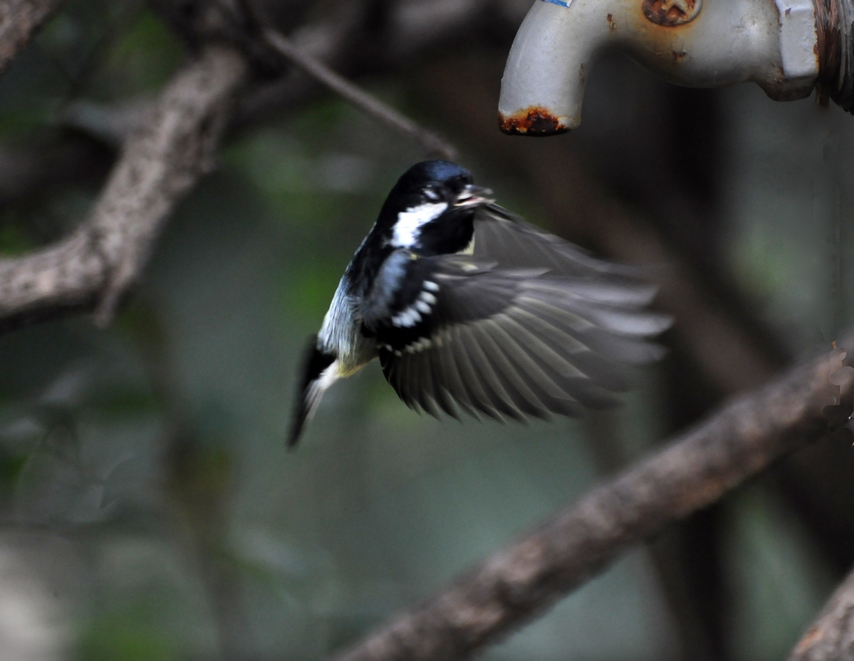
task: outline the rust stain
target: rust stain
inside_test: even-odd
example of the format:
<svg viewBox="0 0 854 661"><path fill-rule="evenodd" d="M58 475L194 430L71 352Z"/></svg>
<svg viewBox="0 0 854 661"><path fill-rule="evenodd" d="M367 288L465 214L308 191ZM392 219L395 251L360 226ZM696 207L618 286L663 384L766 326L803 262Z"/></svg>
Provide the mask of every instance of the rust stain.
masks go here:
<svg viewBox="0 0 854 661"><path fill-rule="evenodd" d="M499 127L502 132L509 135L522 135L535 137L555 135L569 131L569 127L565 125L547 109L541 107L533 106L508 116L499 113Z"/></svg>
<svg viewBox="0 0 854 661"><path fill-rule="evenodd" d="M687 56L687 52L683 50L678 51L674 50L672 52L673 62L677 64L682 62L685 58Z"/></svg>
<svg viewBox="0 0 854 661"><path fill-rule="evenodd" d="M831 92L835 90L841 64L844 39L842 37L842 24L836 2L815 2L817 42L813 49L818 58L819 66L818 88L833 97Z"/></svg>
<svg viewBox="0 0 854 661"><path fill-rule="evenodd" d="M618 28L616 22L613 17L613 14L609 13L607 15L607 21L609 28L610 31L614 31Z"/></svg>
<svg viewBox="0 0 854 661"><path fill-rule="evenodd" d="M666 27L674 27L688 23L695 19L701 10L701 0L643 0L642 10L647 19L656 24Z"/></svg>

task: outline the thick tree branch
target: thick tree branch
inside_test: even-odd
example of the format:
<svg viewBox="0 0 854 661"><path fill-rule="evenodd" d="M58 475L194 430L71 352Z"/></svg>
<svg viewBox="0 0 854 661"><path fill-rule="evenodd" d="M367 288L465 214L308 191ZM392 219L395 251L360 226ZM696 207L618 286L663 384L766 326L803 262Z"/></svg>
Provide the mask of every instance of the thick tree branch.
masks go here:
<svg viewBox="0 0 854 661"><path fill-rule="evenodd" d="M65 0L0 0L0 73L4 72L12 60L26 45L47 20L64 4Z"/></svg>
<svg viewBox="0 0 854 661"><path fill-rule="evenodd" d="M848 338L840 349L802 365L761 390L735 400L710 419L616 479L600 487L465 574L427 602L403 614L339 657L337 661L464 659L540 613L607 567L628 547L658 534L662 529L708 505L785 454L811 441L841 429L852 411L854 370L846 365L846 352L854 351L854 338Z"/></svg>
<svg viewBox="0 0 854 661"><path fill-rule="evenodd" d="M102 323L109 319L119 297L134 280L145 263L164 221L182 195L214 164L215 151L235 93L243 81L246 69L245 61L235 50L212 46L201 57L178 73L162 94L145 126L129 138L87 222L59 244L21 258L0 260L0 330L29 319L55 315L64 310L98 306L98 317Z"/></svg>
<svg viewBox="0 0 854 661"><path fill-rule="evenodd" d="M853 571L837 589L814 623L801 639L787 661L854 661L854 573Z"/></svg>

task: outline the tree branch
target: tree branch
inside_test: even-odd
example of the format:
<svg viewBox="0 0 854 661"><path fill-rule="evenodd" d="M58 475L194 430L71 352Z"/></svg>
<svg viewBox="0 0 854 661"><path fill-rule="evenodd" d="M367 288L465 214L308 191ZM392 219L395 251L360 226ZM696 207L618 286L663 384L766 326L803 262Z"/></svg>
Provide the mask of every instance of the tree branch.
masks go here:
<svg viewBox="0 0 854 661"><path fill-rule="evenodd" d="M12 60L26 45L49 18L64 4L65 0L0 0L0 73L4 72Z"/></svg>
<svg viewBox="0 0 854 661"><path fill-rule="evenodd" d="M234 96L245 76L246 62L235 50L212 46L176 75L159 98L146 125L129 138L87 222L58 244L21 258L0 260L0 330L34 319L55 315L63 311L98 306L97 317L100 323L108 322L120 296L135 279L146 261L164 221L182 195L213 166L216 148Z"/></svg>
<svg viewBox="0 0 854 661"><path fill-rule="evenodd" d="M344 73L351 79L367 73L385 73L399 69L403 63L455 38L470 45L487 17L512 35L529 8L528 3L520 2L516 13L506 6L500 11L495 10L495 4L481 0L459 0L449 3L427 1L411 3L388 3L383 30L368 42L357 37L366 34L364 12L359 12L354 3L341 3L344 10L328 19L305 24L288 34L288 40L302 54ZM257 86L247 92L235 114L235 123L238 129L248 125L254 126L269 118L279 118L284 111L290 111L317 96L321 88L316 78L296 72L285 75L270 83Z"/></svg>
<svg viewBox="0 0 854 661"><path fill-rule="evenodd" d="M389 25L375 41L383 44L383 54L366 63L359 56L359 44L347 35L357 31L361 23L348 16L326 18L322 21L300 26L288 39L294 46L312 58L334 66L339 63L359 61L357 65L347 67L348 74L383 73L400 66L401 59L411 58L456 34L472 35L483 14L482 3L471 0L461 0L457 3L428 3L390 7ZM255 82L237 102L228 132L235 133L256 128L264 121L281 118L283 113L292 112L318 96L323 90L317 81L301 72L295 71L270 82ZM84 148L74 136L54 139L50 151L45 151L40 143L31 147L32 153L24 155L25 147L8 151L0 146L0 173L5 171L5 163L25 157L26 167L7 180L0 176L0 204L14 203L40 187L43 179L58 184L78 181L76 168L54 167L54 153ZM135 99L122 104L102 105L86 102L72 103L58 119L59 126L69 126L109 145L123 138L126 131L133 128L148 109L149 99ZM167 0L149 0L171 22L183 6ZM492 17L511 31L524 15L525 6L521 16L499 12ZM85 162L98 169L109 160L106 149L95 163L91 163L91 149L84 152ZM239 24L233 23L232 28L239 31ZM65 144L76 140L72 148ZM246 34L243 42L250 41Z"/></svg>
<svg viewBox="0 0 854 661"><path fill-rule="evenodd" d="M458 156L458 152L448 141L437 134L421 126L416 122L349 81L297 46L275 30L262 28L262 35L271 47L358 109L419 143L427 152L437 154L448 160L455 160Z"/></svg>
<svg viewBox="0 0 854 661"><path fill-rule="evenodd" d="M846 352L854 351L854 337L847 338L840 349L802 365L761 390L736 400L704 423L674 440L669 446L612 481L596 489L458 579L427 602L404 613L341 656L337 661L363 661L464 659L540 613L610 565L627 547L654 536L666 527L711 504L780 457L812 440L843 428L854 406L854 369L847 365Z"/></svg>
<svg viewBox="0 0 854 661"><path fill-rule="evenodd" d="M804 635L789 657L787 661L851 661L854 657L854 571L840 585L808 631Z"/></svg>

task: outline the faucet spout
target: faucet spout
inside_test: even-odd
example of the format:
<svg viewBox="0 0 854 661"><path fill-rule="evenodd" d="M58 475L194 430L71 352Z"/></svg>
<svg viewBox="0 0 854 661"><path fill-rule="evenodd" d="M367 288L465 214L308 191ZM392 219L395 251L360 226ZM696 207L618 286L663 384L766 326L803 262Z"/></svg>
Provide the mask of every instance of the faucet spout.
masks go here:
<svg viewBox="0 0 854 661"><path fill-rule="evenodd" d="M551 135L579 127L585 86L595 62L609 49L623 52L671 83L692 87L715 87L750 81L757 83L772 99L785 100L807 97L819 79L819 35L814 4L830 0L536 0L518 31L505 68L499 104L500 127L506 134Z"/></svg>

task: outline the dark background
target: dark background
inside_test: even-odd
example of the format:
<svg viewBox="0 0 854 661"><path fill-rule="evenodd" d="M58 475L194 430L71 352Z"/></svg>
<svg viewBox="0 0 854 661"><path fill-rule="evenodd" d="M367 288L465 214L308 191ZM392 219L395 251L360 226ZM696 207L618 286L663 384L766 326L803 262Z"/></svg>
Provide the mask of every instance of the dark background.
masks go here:
<svg viewBox="0 0 854 661"><path fill-rule="evenodd" d="M759 386L786 364L826 349L849 321L854 118L814 100L775 104L752 84L721 90L688 90L663 84L620 55L604 58L590 75L582 126L570 135L536 140L502 136L496 128L497 99L504 60L527 1L448 4L470 14L422 42L396 47L380 21L363 26L365 43L335 66L385 101L446 136L460 149L460 161L511 210L612 260L655 264L665 282L658 307L676 317L665 362L641 371L622 408L577 421L516 425L432 420L407 410L373 366L329 392L296 453L286 453L284 443L299 358L307 335L316 331L344 268L400 172L426 155L416 145L322 90L253 119L230 133L218 168L178 207L137 289L111 328L100 331L84 316L19 329L0 338L0 646L18 659L324 658L403 607L432 593L459 572L738 393ZM533 624L483 656L495 660L779 659L786 655L854 559L852 448L828 442L811 447L625 559ZM83 219L116 154L102 112L155 94L188 55L184 44L146 3L70 2L0 79L0 252L9 257L57 240ZM334 1L306 8L298 3L269 3L288 30L336 8ZM414 10L443 3L408 1Z"/></svg>

